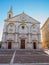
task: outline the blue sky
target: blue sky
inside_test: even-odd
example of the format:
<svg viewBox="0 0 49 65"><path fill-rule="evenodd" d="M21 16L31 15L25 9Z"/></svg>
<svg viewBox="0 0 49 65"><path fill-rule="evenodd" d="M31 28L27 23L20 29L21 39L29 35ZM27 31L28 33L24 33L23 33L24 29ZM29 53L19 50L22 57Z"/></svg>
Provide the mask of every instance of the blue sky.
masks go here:
<svg viewBox="0 0 49 65"><path fill-rule="evenodd" d="M41 23L41 27L42 26L49 16L49 0L0 0L0 40L1 40L3 29L4 21L7 17L9 15L7 15L10 8L12 5L14 15L20 14L21 13L24 11L24 12L32 17L37 20Z"/></svg>

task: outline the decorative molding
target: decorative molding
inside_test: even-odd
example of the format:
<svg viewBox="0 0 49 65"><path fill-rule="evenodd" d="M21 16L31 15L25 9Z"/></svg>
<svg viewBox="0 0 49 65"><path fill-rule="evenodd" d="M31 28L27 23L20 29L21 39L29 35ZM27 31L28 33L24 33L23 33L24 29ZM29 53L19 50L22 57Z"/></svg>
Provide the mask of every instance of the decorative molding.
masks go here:
<svg viewBox="0 0 49 65"><path fill-rule="evenodd" d="M20 33L16 32L14 33L3 32L3 34L13 34L24 35L22 34L26 35L30 35L28 34L33 35L40 35L42 34L38 34L26 33Z"/></svg>

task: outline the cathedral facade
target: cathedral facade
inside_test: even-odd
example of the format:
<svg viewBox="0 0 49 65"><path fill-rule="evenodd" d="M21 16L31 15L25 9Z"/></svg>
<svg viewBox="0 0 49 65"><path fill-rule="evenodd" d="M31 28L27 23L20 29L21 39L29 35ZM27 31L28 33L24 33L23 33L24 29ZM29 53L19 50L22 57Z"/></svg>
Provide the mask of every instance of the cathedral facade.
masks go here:
<svg viewBox="0 0 49 65"><path fill-rule="evenodd" d="M40 27L40 22L39 22L33 18L24 13L24 12L18 15L14 16L13 15L12 9L10 9L8 13L8 16L6 20L5 21L3 32L2 39L2 48L11 49L37 49L41 48L41 40Z"/></svg>

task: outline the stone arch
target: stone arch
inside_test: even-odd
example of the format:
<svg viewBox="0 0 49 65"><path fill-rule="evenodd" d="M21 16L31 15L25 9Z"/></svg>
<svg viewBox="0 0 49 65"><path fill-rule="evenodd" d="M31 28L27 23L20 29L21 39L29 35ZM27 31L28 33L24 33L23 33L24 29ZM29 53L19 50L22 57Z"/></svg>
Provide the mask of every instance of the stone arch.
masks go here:
<svg viewBox="0 0 49 65"><path fill-rule="evenodd" d="M21 27L21 31L22 29L23 31L22 26L24 26L24 31L26 28L28 33L29 32L28 29L28 27L26 23L21 23L18 27L18 31L19 31Z"/></svg>
<svg viewBox="0 0 49 65"><path fill-rule="evenodd" d="M16 31L16 25L14 23L10 23L7 25L6 32L8 32L8 28L9 29L12 31L13 30L13 32ZM9 28L9 27L10 27L11 28ZM13 28L14 28L15 29L13 29Z"/></svg>
<svg viewBox="0 0 49 65"><path fill-rule="evenodd" d="M26 26L28 29L28 27L26 23L22 23L17 27L20 27L22 25Z"/></svg>
<svg viewBox="0 0 49 65"><path fill-rule="evenodd" d="M19 35L19 46L21 49L25 49L26 47L27 40L27 36L25 35Z"/></svg>
<svg viewBox="0 0 49 65"><path fill-rule="evenodd" d="M37 24L32 24L30 28L31 33L36 34L37 34L36 26L35 25Z"/></svg>

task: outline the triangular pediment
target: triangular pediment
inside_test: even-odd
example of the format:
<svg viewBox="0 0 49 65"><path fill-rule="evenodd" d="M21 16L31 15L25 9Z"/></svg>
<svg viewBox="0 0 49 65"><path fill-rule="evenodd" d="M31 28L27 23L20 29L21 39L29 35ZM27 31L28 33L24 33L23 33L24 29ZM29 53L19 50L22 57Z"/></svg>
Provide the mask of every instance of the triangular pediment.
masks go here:
<svg viewBox="0 0 49 65"><path fill-rule="evenodd" d="M23 12L24 13L22 13L11 18L6 20L7 21L19 22L25 22L36 23L40 23L40 22L29 16Z"/></svg>

